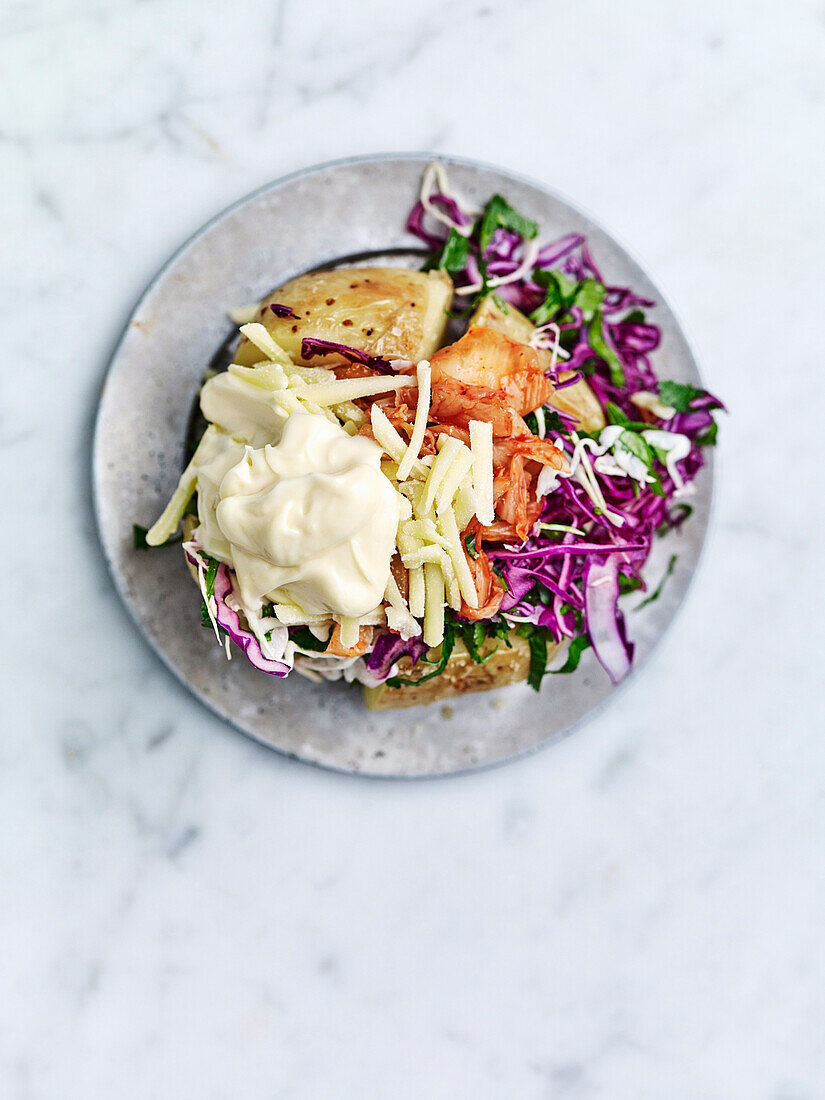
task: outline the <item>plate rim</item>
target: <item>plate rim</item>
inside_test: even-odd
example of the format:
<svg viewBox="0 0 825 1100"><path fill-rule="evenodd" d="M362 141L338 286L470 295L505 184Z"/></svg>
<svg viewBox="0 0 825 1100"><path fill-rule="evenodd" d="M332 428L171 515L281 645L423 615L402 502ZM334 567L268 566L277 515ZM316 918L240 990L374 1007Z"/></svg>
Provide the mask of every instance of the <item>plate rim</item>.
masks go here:
<svg viewBox="0 0 825 1100"><path fill-rule="evenodd" d="M320 162L269 180L223 207L187 236L156 270L134 302L107 358L97 394L90 453L91 499L98 541L115 591L142 639L187 693L233 729L279 756L338 774L370 780L413 781L467 776L521 760L562 741L598 716L636 680L682 612L706 560L709 539L714 528L718 499L720 464L712 452L706 461L707 518L695 561L676 606L659 632L649 652L635 661L628 675L601 699L568 724L535 743L496 758L448 770L406 774L355 769L303 755L270 742L220 710L215 702L189 683L140 618L110 553L103 523L101 499L102 471L102 435L107 383L121 353L135 319L158 283L211 229L249 203L310 176L372 162L442 163L448 170L451 165L491 172L533 189L568 208L608 237L644 274L660 293L655 304L666 309L681 334L702 384L704 379L692 340L680 314L674 308L661 280L612 229L562 192L534 178L475 158L446 154L403 152L358 154Z"/></svg>

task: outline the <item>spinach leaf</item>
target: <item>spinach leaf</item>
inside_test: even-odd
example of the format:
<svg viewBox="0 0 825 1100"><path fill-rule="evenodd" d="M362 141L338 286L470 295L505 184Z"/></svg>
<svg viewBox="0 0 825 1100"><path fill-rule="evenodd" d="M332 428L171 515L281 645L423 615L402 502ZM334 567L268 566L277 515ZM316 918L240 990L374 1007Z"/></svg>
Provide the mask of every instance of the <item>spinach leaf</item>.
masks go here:
<svg viewBox="0 0 825 1100"><path fill-rule="evenodd" d="M659 584L652 594L642 601L634 610L637 611L658 599L662 591L667 580L672 574L679 556L675 554L670 558L666 571Z"/></svg>
<svg viewBox="0 0 825 1100"><path fill-rule="evenodd" d="M530 650L530 664L527 682L534 690L539 691L544 676L547 670L547 630L537 629L528 639Z"/></svg>
<svg viewBox="0 0 825 1100"><path fill-rule="evenodd" d="M593 316L588 327L588 339L590 344L597 356L604 360L609 369L611 382L618 387L625 387L626 381L623 366L616 352L606 339L603 331L601 314L597 312Z"/></svg>
<svg viewBox="0 0 825 1100"><path fill-rule="evenodd" d="M479 248L482 255L490 245L495 230L500 227L514 231L525 239L532 239L536 237L538 232L538 225L518 212L499 194L494 194L486 205L482 218L479 233Z"/></svg>
<svg viewBox="0 0 825 1100"><path fill-rule="evenodd" d="M318 639L314 636L308 627L297 627L290 630L289 635L291 640L302 649L318 652L322 652L326 650L329 642Z"/></svg>
<svg viewBox="0 0 825 1100"><path fill-rule="evenodd" d="M713 424L698 436L695 441L698 446L713 446L717 444L718 429L718 425L714 420Z"/></svg>
<svg viewBox="0 0 825 1100"><path fill-rule="evenodd" d="M703 394L702 390L696 388L689 384L685 384L672 381L661 381L659 385L659 396L663 404L670 406L680 412L687 412L692 401Z"/></svg>
<svg viewBox="0 0 825 1100"><path fill-rule="evenodd" d="M214 586L216 575L220 562L206 555L201 555L206 559L207 565L204 571L204 586L208 597L214 596ZM201 608L201 615L202 625L208 628L212 628L212 623L207 606L206 601L202 599Z"/></svg>
<svg viewBox="0 0 825 1100"><path fill-rule="evenodd" d="M459 274L466 266L469 250L469 243L468 238L458 233L455 229L451 227L449 235L439 258L437 267L445 269L451 275Z"/></svg>
<svg viewBox="0 0 825 1100"><path fill-rule="evenodd" d="M569 646L566 660L564 665L560 668L556 670L551 670L553 674L565 674L573 672L578 668L583 652L592 645L588 635L584 634L573 639Z"/></svg>

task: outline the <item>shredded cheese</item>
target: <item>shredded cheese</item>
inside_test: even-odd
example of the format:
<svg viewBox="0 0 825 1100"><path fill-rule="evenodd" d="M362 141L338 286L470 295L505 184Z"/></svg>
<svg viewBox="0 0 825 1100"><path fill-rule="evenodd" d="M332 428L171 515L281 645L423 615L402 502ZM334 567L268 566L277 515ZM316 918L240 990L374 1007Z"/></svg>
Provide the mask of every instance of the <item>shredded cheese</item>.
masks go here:
<svg viewBox="0 0 825 1100"><path fill-rule="evenodd" d="M390 574L385 595L389 605L387 612L387 624L389 628L399 633L404 640L417 636L421 633L422 627L411 614L406 603L403 598L394 577Z"/></svg>
<svg viewBox="0 0 825 1100"><path fill-rule="evenodd" d="M472 574L469 567L454 513L449 509L439 515L439 529L447 542L447 553L449 554L460 593L466 603L472 608L478 608L478 594Z"/></svg>
<svg viewBox="0 0 825 1100"><path fill-rule="evenodd" d="M411 376L371 376L363 378L337 380L333 382L312 384L296 384L291 392L306 400L311 401L320 406L332 406L357 399L374 396L396 390L415 383Z"/></svg>
<svg viewBox="0 0 825 1100"><path fill-rule="evenodd" d="M146 541L149 546L159 546L166 542L175 532L186 508L196 489L198 477L198 461L202 451L208 449L219 429L211 424L206 430L192 458L179 479L177 487L163 512L146 534Z"/></svg>
<svg viewBox="0 0 825 1100"><path fill-rule="evenodd" d="M422 565L406 566L402 558L402 562L408 570L409 609L411 614L417 618L424 616L425 604L423 569ZM402 555L410 553L418 549L423 545L422 541L407 531L407 522L400 522L397 538L397 548Z"/></svg>
<svg viewBox="0 0 825 1100"><path fill-rule="evenodd" d="M288 376L282 365L269 361L264 361L253 367L247 367L236 364L231 364L228 369L228 373L262 389L273 391L286 390L288 383Z"/></svg>
<svg viewBox="0 0 825 1100"><path fill-rule="evenodd" d="M287 354L273 338L263 324L258 321L240 326L240 332L271 360L280 363L291 362Z"/></svg>
<svg viewBox="0 0 825 1100"><path fill-rule="evenodd" d="M340 628L340 643L343 649L352 649L358 644L360 636L359 621L358 619L345 616L341 616L338 620Z"/></svg>
<svg viewBox="0 0 825 1100"><path fill-rule="evenodd" d="M384 450L398 465L395 474L396 480L407 480L400 477L399 472L409 447L378 404L373 404L370 409L371 423L375 439ZM423 478L427 473L427 469L420 460L416 459L413 464L411 472Z"/></svg>
<svg viewBox="0 0 825 1100"><path fill-rule="evenodd" d="M454 498L453 509L459 530L463 531L467 526L474 515L477 515L478 509L477 496L471 484L467 484L465 480Z"/></svg>
<svg viewBox="0 0 825 1100"><path fill-rule="evenodd" d="M561 331L557 323L550 322L535 329L530 337L529 344L538 350L549 350L551 354L550 371L555 371L559 357L565 359L570 358L570 353L561 348L560 343Z"/></svg>
<svg viewBox="0 0 825 1100"><path fill-rule="evenodd" d="M425 612L425 592L423 566L414 566L408 570L408 596L410 613L417 618L422 618Z"/></svg>
<svg viewBox="0 0 825 1100"><path fill-rule="evenodd" d="M445 595L444 578L440 567L433 563L427 563L424 567L425 607L423 629L423 638L427 645L431 647L440 645L444 636L444 617Z"/></svg>
<svg viewBox="0 0 825 1100"><path fill-rule="evenodd" d="M431 467L425 484L423 498L418 510L420 514L425 515L431 512L434 508L436 496L452 462L463 445L461 441L449 436L441 436L438 444L439 450Z"/></svg>
<svg viewBox="0 0 825 1100"><path fill-rule="evenodd" d="M419 458L420 451L426 430L429 413L431 396L431 370L429 361L424 360L417 365L416 372L418 384L418 392L416 410L413 429L409 445L399 465L398 476L398 481L405 481L409 477L414 465Z"/></svg>
<svg viewBox="0 0 825 1100"><path fill-rule="evenodd" d="M447 541L438 530L434 521L428 517L423 519L409 520L404 525L405 533L410 535L415 539L420 540L421 546L429 543L433 543L447 549Z"/></svg>
<svg viewBox="0 0 825 1100"><path fill-rule="evenodd" d="M403 564L408 568L429 563L438 564L445 573L452 573L452 564L449 556L445 549L436 544L428 544L401 555Z"/></svg>
<svg viewBox="0 0 825 1100"><path fill-rule="evenodd" d="M446 510L452 508L453 499L461 483L472 468L473 460L471 450L459 441L455 457L445 474L437 491L435 500L436 512L439 516Z"/></svg>
<svg viewBox="0 0 825 1100"><path fill-rule="evenodd" d="M479 421L470 421L469 427L472 458L473 486L477 500L477 515L480 523L487 526L494 522L493 486L493 437L492 424Z"/></svg>

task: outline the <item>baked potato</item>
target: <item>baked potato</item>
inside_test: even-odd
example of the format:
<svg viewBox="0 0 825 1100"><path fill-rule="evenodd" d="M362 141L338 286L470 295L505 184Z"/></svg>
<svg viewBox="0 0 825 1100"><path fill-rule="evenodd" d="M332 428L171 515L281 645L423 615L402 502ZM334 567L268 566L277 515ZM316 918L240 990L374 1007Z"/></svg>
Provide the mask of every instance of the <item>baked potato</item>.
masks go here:
<svg viewBox="0 0 825 1100"><path fill-rule="evenodd" d="M363 693L366 706L372 710L396 709L437 702L469 693L490 690L527 680L530 664L530 650L528 642L512 630L509 635L510 647L495 639L487 639L480 648L480 654L488 659L482 664L474 662L461 640L456 638L455 647L442 674L420 684L415 683L392 687L385 683L373 688L364 687ZM397 676L414 681L422 678L432 671L432 665L420 662L412 669L409 658L401 658ZM441 652L440 647L429 652L428 659L437 662ZM548 649L548 663L557 655L559 646Z"/></svg>
<svg viewBox="0 0 825 1100"><path fill-rule="evenodd" d="M315 366L332 365L346 361L338 354L306 358L302 357L302 340L311 337L354 347L371 355L417 361L427 358L440 346L448 318L446 311L451 301L453 287L449 275L443 271L420 272L404 268L365 267L340 269L302 275L279 287L261 303L256 318L296 363ZM263 353L243 337L235 361L248 366L260 360ZM279 316L272 305L289 307L297 316Z"/></svg>

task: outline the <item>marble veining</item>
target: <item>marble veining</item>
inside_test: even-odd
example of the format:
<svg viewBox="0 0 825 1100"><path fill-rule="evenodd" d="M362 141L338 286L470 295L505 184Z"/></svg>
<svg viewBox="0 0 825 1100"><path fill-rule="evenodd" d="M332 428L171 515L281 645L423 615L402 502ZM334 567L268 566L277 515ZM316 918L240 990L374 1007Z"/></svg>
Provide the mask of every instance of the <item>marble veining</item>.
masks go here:
<svg viewBox="0 0 825 1100"><path fill-rule="evenodd" d="M8 0L0 21L1 320L6 354L0 389L6 578L13 603L0 696L0 1095L5 1100L218 1100L337 1097L671 1100L817 1100L825 1091L824 798L822 527L815 450L825 393L818 294L825 275L822 207L825 21L820 3L792 0L781 11L759 4L469 2L304 4ZM451 780L403 784L342 778L280 758L233 733L191 699L143 646L105 576L89 501L89 436L106 360L136 296L169 253L215 211L267 180L330 157L420 148L476 157L543 181L594 212L660 280L691 334L709 384L727 400L714 528L689 601L644 674L606 711L565 743L500 770Z"/></svg>

